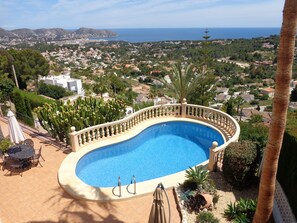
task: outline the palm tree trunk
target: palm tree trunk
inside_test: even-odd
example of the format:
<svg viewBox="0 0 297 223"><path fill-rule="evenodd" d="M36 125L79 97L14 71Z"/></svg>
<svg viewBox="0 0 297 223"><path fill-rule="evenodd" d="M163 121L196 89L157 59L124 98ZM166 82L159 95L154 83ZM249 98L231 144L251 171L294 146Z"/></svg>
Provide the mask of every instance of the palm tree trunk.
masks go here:
<svg viewBox="0 0 297 223"><path fill-rule="evenodd" d="M282 144L283 136L285 130L287 111L289 100L289 95L290 91L289 85L292 74L292 68L294 57L294 50L297 25L297 0L286 0L284 6L282 27L280 37L280 42L278 54L278 61L276 75L276 84L273 104L272 121L270 126L268 142L266 146L265 153L263 159L263 167L260 182L257 209L252 223L264 223L269 222L269 220L272 216L272 212L274 197L276 177L279 156Z"/></svg>

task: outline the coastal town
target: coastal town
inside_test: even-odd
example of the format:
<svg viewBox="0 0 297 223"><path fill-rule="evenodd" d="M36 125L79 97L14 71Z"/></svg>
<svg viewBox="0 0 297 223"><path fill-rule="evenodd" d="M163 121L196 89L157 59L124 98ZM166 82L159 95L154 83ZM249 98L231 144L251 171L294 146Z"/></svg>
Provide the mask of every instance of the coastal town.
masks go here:
<svg viewBox="0 0 297 223"><path fill-rule="evenodd" d="M40 52L50 66L48 74L39 77L39 81L52 85L59 85L73 94L60 99L64 101L73 100L79 97L89 96L102 97L106 100L113 98L116 94L129 95L127 101L127 114L131 114L138 107L160 104L176 103L178 98L167 89L166 83L170 82L168 75L172 70L172 65L178 62L184 65L192 64L197 68L196 75L201 77L201 67L206 66L207 74L211 73L215 78L210 85L204 85L214 90L206 105L214 108L226 110L231 105L231 114L238 120L248 120L256 116L261 116L263 122L268 124L271 120L272 102L274 95L274 75L276 71L276 51L278 44L278 37L274 36L251 39L241 39L209 40L210 34L206 31L204 41L172 41L133 43L121 41L108 41L108 37L115 37L116 33L106 30L96 30L83 28L73 31L69 31L61 29L44 29L36 30L22 29L10 31L0 29L0 46L3 50L31 48ZM297 85L297 76L294 72L290 85L291 92ZM30 92L37 89L30 81L27 88ZM98 79L104 80L106 86L98 86ZM296 109L296 102L290 101L290 108ZM97 91L93 91L97 85Z"/></svg>
<svg viewBox="0 0 297 223"><path fill-rule="evenodd" d="M1 1L0 18L0 223L226 223L297 223L297 33L297 0L234 1L154 0L113 0L109 1L87 0L29 0L25 1Z"/></svg>
<svg viewBox="0 0 297 223"><path fill-rule="evenodd" d="M117 34L104 31L90 34L84 29L75 34L55 29L41 34L28 34L28 30L19 30L15 34L4 31L2 37L0 32L0 67L2 79L0 93L2 118L7 111L13 110L21 122L35 129L34 135L45 135L53 138L63 150L75 152L96 140L108 138L125 133L142 121L151 118L154 114L158 118L166 118L174 113L182 117L186 110L190 116L201 115L197 120L213 124L219 129L230 142L241 128L243 137L248 133L252 135L249 140L255 139L259 154L263 152L268 129L272 119L272 108L275 89L275 77L279 36L262 37L251 39L210 39L210 34L206 29L204 40L190 41L169 41L133 43L129 42L107 40ZM221 206L217 209L213 203L207 208L224 222L222 215L232 195L220 191L220 194L211 194L211 200L216 196L221 197ZM290 96L289 111L297 110L297 70L296 62L293 66L293 77L290 81ZM189 90L184 98L172 88L177 78L176 74L190 77L184 85ZM100 129L82 133L75 143L73 135L99 124L106 122L106 126ZM216 159L220 159L215 165L214 172L222 172L223 155L217 155ZM193 219L188 222L195 222L196 215L185 211L183 218ZM143 113L135 113L154 105L159 109ZM250 197L256 198L257 189L251 186ZM218 143L213 140L210 149L217 150ZM119 118L119 125L108 125ZM181 109L173 107L180 103ZM179 205L186 202L179 200ZM57 35L57 31L65 33ZM211 174L215 179L217 174ZM256 132L253 136L251 129ZM176 220L178 214L175 210ZM221 176L217 180L222 181Z"/></svg>
<svg viewBox="0 0 297 223"><path fill-rule="evenodd" d="M139 104L143 103L160 104L177 102L173 95L167 95L163 85L162 78L166 79L171 67L176 61L180 61L184 64L196 63L198 56L193 53L195 49L203 55L203 41L171 41L144 43L133 43L102 40L93 40L88 38L74 39L63 39L47 41L42 45L26 38L22 40L22 45L33 46L38 49L42 49L41 54L48 61L52 68L47 77L43 77L39 80L45 80L49 84L55 84L49 79L60 79L66 83L70 80L78 82L78 86L73 88L78 96L95 95L90 86L94 85L96 77L114 75L122 82L127 83L126 87L130 88L134 93L133 103ZM275 59L276 37L252 39L244 42L255 42L262 47L256 51L247 53L248 59L235 58L235 53L228 55L224 52L216 52L218 58L214 58L212 63L217 67L209 69L216 77L214 84L216 93L209 102L209 106L220 109L232 98L234 106L238 106L236 116L238 120L248 120L255 115L261 115L264 121L269 123L271 112L271 103L274 93L274 73L276 68ZM236 45L239 40L213 40L208 42L211 54L218 49ZM2 47L8 49L12 47L20 47L15 43L2 40ZM111 96L110 89L100 93L107 99ZM291 91L297 86L297 79L292 79L291 85ZM296 108L296 104L292 101L289 107ZM67 84L60 85L67 89ZM220 54L225 57L218 57Z"/></svg>

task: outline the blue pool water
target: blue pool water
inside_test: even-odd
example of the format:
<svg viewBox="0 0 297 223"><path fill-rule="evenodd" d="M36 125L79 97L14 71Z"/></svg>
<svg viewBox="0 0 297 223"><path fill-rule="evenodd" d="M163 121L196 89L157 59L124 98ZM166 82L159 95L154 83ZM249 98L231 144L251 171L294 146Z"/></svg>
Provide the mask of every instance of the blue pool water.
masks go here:
<svg viewBox="0 0 297 223"><path fill-rule="evenodd" d="M137 182L140 182L176 173L184 170L203 162L207 160L209 156L209 147L211 147L213 141L217 141L220 146L224 141L220 133L210 127L194 123L189 122L173 121L154 125L146 129L136 136L126 141L96 149L88 153L81 158L77 164L76 169L76 175L84 182L89 185L99 187L112 187L117 185L118 175L121 179L122 185L126 185L130 183L132 176L135 175Z"/></svg>

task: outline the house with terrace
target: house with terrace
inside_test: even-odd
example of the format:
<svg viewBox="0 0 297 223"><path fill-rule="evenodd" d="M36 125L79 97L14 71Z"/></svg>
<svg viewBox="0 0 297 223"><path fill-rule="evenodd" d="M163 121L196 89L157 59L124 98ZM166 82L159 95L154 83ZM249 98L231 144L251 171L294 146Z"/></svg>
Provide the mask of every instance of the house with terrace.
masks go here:
<svg viewBox="0 0 297 223"><path fill-rule="evenodd" d="M62 87L70 91L74 92L79 95L85 94L84 93L84 91L82 87L82 83L80 79L72 78L70 76L70 70L69 70L57 76L53 75L51 75L39 78L39 81L43 81L46 84L58 86Z"/></svg>

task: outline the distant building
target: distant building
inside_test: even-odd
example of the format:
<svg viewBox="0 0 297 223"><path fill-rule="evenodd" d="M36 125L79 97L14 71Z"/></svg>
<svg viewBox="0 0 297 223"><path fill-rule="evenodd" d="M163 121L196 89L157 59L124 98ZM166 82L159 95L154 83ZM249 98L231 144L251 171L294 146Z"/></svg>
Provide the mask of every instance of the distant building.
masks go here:
<svg viewBox="0 0 297 223"><path fill-rule="evenodd" d="M218 87L217 89L216 87L216 92L219 93L223 93L227 95L229 90L229 88Z"/></svg>
<svg viewBox="0 0 297 223"><path fill-rule="evenodd" d="M265 48L271 49L275 47L275 45L270 43L263 43L262 47Z"/></svg>
<svg viewBox="0 0 297 223"><path fill-rule="evenodd" d="M245 93L242 94L238 96L241 97L244 101L249 102L253 101L254 99L255 101L255 96L251 94Z"/></svg>
<svg viewBox="0 0 297 223"><path fill-rule="evenodd" d="M223 103L214 103L216 104L211 104L209 107L217 109L221 109L223 107Z"/></svg>
<svg viewBox="0 0 297 223"><path fill-rule="evenodd" d="M40 78L39 81L43 81L46 84L58 86L62 87L77 94L82 94L83 92L82 83L80 79L71 78L70 75L70 71L69 71L57 76L51 75L43 77Z"/></svg>
<svg viewBox="0 0 297 223"><path fill-rule="evenodd" d="M272 113L270 112L262 112L258 111L254 108L243 108L241 112L241 113L244 118L243 120L248 120L253 117L251 116L257 115L261 115L262 117L262 121L265 123L270 123L271 121L271 117Z"/></svg>
<svg viewBox="0 0 297 223"><path fill-rule="evenodd" d="M276 91L272 88L263 88L262 87L261 92L263 95L267 95L270 97L268 98L273 98L274 96L274 91Z"/></svg>
<svg viewBox="0 0 297 223"><path fill-rule="evenodd" d="M136 102L139 103L145 103L150 101L149 98L142 94L139 94L136 99Z"/></svg>
<svg viewBox="0 0 297 223"><path fill-rule="evenodd" d="M221 93L217 95L216 94L215 100L221 102L226 102L232 97L230 95L222 93Z"/></svg>
<svg viewBox="0 0 297 223"><path fill-rule="evenodd" d="M273 79L269 78L261 80L264 81L262 82L269 86L273 85L275 82Z"/></svg>

